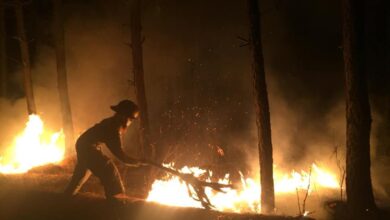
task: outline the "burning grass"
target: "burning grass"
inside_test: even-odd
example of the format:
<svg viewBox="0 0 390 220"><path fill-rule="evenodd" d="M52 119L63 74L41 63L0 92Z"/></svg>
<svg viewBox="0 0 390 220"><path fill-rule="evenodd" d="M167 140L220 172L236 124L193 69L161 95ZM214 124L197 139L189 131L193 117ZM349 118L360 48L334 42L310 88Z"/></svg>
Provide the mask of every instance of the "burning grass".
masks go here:
<svg viewBox="0 0 390 220"><path fill-rule="evenodd" d="M33 168L34 167L52 163L57 163L62 161L64 156L65 150L63 136L62 132L52 133L44 129L44 123L38 115L30 115L25 128L20 134L16 136L11 146L7 148L7 150L3 156L0 156L0 173L10 174L17 173L24 173Z"/></svg>
<svg viewBox="0 0 390 220"><path fill-rule="evenodd" d="M287 174L275 169L274 179L275 181L275 192L277 196L286 194L299 195L303 190L306 194L302 199L306 201L308 195L315 190L326 189L337 191L339 187L337 176L331 172L313 163L309 172L305 171L298 172L293 170L291 173ZM232 189L227 188L222 192L213 191L212 189L206 188L206 194L214 208L219 211L225 211L241 213L249 212L254 213L261 213L260 201L259 201L261 189L259 178L250 178L244 177L241 173L241 182L236 188ZM149 194L147 200L173 206L188 207L197 207L201 209L202 205L191 197L191 193L189 193L192 189L179 178L175 176L166 176L166 177L155 181ZM180 172L185 173L189 173L199 178L203 177L207 181L211 181L212 176L212 172L195 167L183 167ZM218 182L224 184L230 184L229 174L226 174L225 178L219 180ZM305 208L303 203L303 208L299 205L300 212L305 213ZM298 203L300 201L298 196Z"/></svg>

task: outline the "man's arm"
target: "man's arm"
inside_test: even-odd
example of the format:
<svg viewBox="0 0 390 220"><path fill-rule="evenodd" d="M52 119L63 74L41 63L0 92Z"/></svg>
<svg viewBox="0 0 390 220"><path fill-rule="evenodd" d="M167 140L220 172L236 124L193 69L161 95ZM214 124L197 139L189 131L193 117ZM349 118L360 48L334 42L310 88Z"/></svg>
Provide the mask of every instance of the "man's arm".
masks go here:
<svg viewBox="0 0 390 220"><path fill-rule="evenodd" d="M134 158L130 157L124 152L122 146L122 142L119 133L114 135L105 143L110 150L112 154L116 156L119 160L126 164L126 165L131 166L137 167L141 165L140 161Z"/></svg>

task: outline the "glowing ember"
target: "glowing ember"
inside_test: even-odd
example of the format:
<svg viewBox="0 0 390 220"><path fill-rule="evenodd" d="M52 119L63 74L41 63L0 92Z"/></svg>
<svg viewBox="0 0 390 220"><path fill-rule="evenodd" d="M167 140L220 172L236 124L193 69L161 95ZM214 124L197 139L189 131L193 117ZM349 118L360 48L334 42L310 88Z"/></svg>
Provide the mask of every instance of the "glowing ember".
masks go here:
<svg viewBox="0 0 390 220"><path fill-rule="evenodd" d="M259 178L245 178L241 174L241 185L240 189L226 189L226 193L216 192L209 188L206 188L206 193L216 210L222 211L243 212L255 212L259 213L261 209L259 200L260 196L260 189ZM329 172L313 164L310 172L303 171L299 172L293 171L289 174L283 174L276 169L274 173L275 187L275 191L276 195L286 193L291 193L295 194L297 189L309 190L309 194L315 186L315 189L324 188L338 189L339 185L336 176ZM186 184L177 177L171 177L166 180L156 180L153 184L148 196L147 201L151 201L174 206L195 207L202 208L201 204L190 197L188 191ZM195 167L191 168L185 167L179 171L185 173L192 173L196 178L208 171ZM229 181L229 175L226 175L224 179L220 179L218 182L227 184Z"/></svg>
<svg viewBox="0 0 390 220"><path fill-rule="evenodd" d="M45 164L58 162L62 160L64 156L65 148L63 142L63 136L61 131L53 134L50 134L44 130L44 124L38 115L30 115L29 119L23 132L15 138L13 146L9 147L4 156L0 157L0 172L8 174L13 173L24 173L36 166L40 166Z"/></svg>

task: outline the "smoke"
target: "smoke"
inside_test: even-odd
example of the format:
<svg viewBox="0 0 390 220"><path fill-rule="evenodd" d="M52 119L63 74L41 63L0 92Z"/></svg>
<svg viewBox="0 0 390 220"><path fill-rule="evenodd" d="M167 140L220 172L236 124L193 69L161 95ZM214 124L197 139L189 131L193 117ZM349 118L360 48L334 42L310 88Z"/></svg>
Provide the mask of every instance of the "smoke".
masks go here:
<svg viewBox="0 0 390 220"><path fill-rule="evenodd" d="M246 5L233 2L228 4L208 3L207 7L195 1L175 4L166 2L147 3L143 8L144 60L146 92L152 129L156 138L163 139L172 134L162 133L169 126L183 126L183 135L194 136L177 138L189 145L198 144L202 152L212 151L207 144L218 145L224 149L236 148L244 153L248 148L251 155L256 155L257 142L249 47L240 47L241 42L237 37L247 38L248 28ZM263 19L263 43L270 103L273 142L275 150L275 162L292 166L299 164L307 157L323 159L324 155L331 157L334 147L344 145L343 85L341 53L337 46L338 22L333 12L326 13L316 6L314 11L304 11L325 28L323 32L329 38L324 43L318 31L316 23L296 14L291 8L299 5L284 3L283 7L270 11ZM132 72L132 62L130 42L128 5L120 1L109 4L102 1L95 4L72 2L66 4L65 38L70 100L76 136L86 129L112 113L108 107L125 98L135 99ZM33 64L34 88L39 112L53 129L59 129L61 125L56 79L55 54L52 46L37 36L36 50ZM300 31L304 26L308 33L316 33L309 37L292 35ZM212 8L217 7L228 16L213 16L215 12ZM14 81L22 82L20 72L14 74ZM291 25L292 20L286 18L287 14L302 26ZM20 103L17 112L25 114L24 106ZM323 15L333 19L323 23ZM265 7L273 8L272 2L266 2ZM136 143L130 137L125 139L132 144ZM315 50L306 48L306 44L314 46ZM10 118L6 112L3 117ZM179 120L188 122L180 124ZM16 108L9 106L4 109ZM167 116L170 111L173 116Z"/></svg>
<svg viewBox="0 0 390 220"><path fill-rule="evenodd" d="M220 4L216 1L201 4L197 1L189 2L178 1L174 3L166 1L144 6L143 19L145 85L154 143L163 155L172 149L176 155L174 159L178 164L195 165L223 164L227 167L258 169L257 132L252 83L249 47L240 47L241 42L237 37L247 38L248 26L245 4L240 1ZM272 136L275 164L285 169L307 169L312 162L322 163L336 171L338 170L333 152L337 145L341 151L345 148L345 116L341 52L338 47L339 39L338 21L333 12L328 13L318 7L314 10L301 12L310 16L299 16L291 12L299 4L287 3L287 5L264 16L263 42L271 116ZM87 128L112 114L109 106L125 98L135 99L132 72L128 8L121 2L89 4L75 1L67 4L65 34L69 92L76 137ZM38 111L51 130L61 130L61 120L56 81L55 53L53 47L42 41L37 41L33 70L34 89ZM1 100L0 124L2 129L1 140L9 140L22 129L27 117L24 98L13 102ZM124 142L132 154L138 146L137 123L128 132ZM224 159L216 154L217 145L225 151ZM13 80L21 82L21 74L17 71ZM376 120L373 121L373 133L376 132ZM374 119L382 117L374 112ZM318 31L317 24L325 27ZM371 138L375 147L375 134ZM314 18L309 23L307 17ZM322 17L333 18L326 21ZM323 33L328 38L325 43ZM382 170L374 174L382 175ZM215 17L217 6L219 11Z"/></svg>
<svg viewBox="0 0 390 220"><path fill-rule="evenodd" d="M129 83L131 76L131 52L129 47L125 45L122 23L103 19L99 20L95 16L91 17L89 13L84 14L78 11L74 11L73 5L69 5L69 12L76 12L66 20L65 36L69 94L76 137L87 128L98 122L103 118L110 116L112 112L109 107L125 98L134 99L134 92ZM49 130L60 130L62 125L57 87L55 52L51 45L38 37L35 46L36 52L31 54L34 61L32 68L34 92L38 113L43 119ZM2 99L1 106L2 113L0 117L2 128L2 140L11 140L13 136L21 131L27 119L27 115L24 97L12 103ZM19 83L18 87L22 88L22 72L18 69L12 76L12 80Z"/></svg>
<svg viewBox="0 0 390 220"><path fill-rule="evenodd" d="M27 112L27 107L22 105L26 103L23 103L18 101L14 103L10 103L9 101L2 99L0 99L0 107L1 113L0 122L2 129L0 140L1 140L0 145L0 152L3 152L6 148L6 146L12 143L12 134L14 134L18 132L23 129L24 125L25 122L27 118L27 114L25 115L21 114L19 110L24 108L25 112ZM15 123L18 122L20 123Z"/></svg>

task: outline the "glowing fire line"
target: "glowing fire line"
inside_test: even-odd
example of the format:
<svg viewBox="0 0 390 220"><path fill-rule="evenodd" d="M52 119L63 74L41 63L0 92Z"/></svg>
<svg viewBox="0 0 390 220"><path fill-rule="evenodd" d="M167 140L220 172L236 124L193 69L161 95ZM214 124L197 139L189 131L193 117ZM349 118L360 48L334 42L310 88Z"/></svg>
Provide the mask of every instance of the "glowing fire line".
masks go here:
<svg viewBox="0 0 390 220"><path fill-rule="evenodd" d="M7 149L4 156L0 156L0 173L10 174L13 173L24 173L34 167L50 163L55 163L59 162L63 159L65 150L63 142L63 136L62 132L57 132L53 134L50 134L44 130L44 126L43 122L39 116L31 114L24 130L21 134L17 135L12 146Z"/></svg>
<svg viewBox="0 0 390 220"><path fill-rule="evenodd" d="M206 187L206 193L217 210L221 211L244 212L254 212L259 213L261 209L259 200L261 191L259 181L252 178L245 178L241 173L241 189L229 189L224 193L214 191ZM293 171L289 174L284 174L276 169L274 170L275 193L276 195L280 194L295 193L299 190L309 190L310 194L314 186L318 188L339 189L339 184L336 175L326 170L319 167L315 164L312 164L311 173L303 171L299 172ZM189 196L186 184L181 181L178 177L170 177L169 179L163 180L156 180L153 184L146 201L150 201L173 206L192 207L202 208L201 204L193 199ZM190 173L198 177L208 171L195 167L183 167L180 171L184 173ZM226 175L225 178L219 180L220 183L229 183L229 175Z"/></svg>

